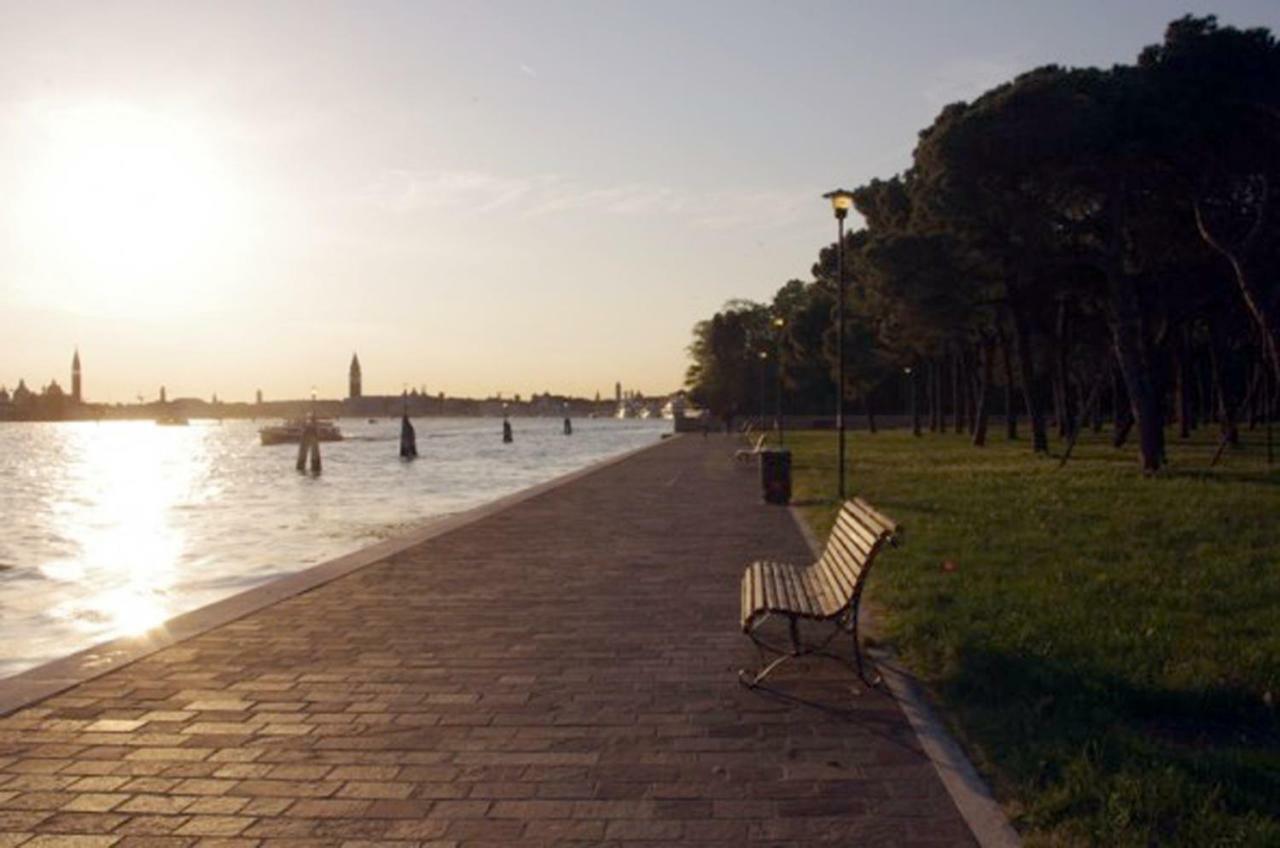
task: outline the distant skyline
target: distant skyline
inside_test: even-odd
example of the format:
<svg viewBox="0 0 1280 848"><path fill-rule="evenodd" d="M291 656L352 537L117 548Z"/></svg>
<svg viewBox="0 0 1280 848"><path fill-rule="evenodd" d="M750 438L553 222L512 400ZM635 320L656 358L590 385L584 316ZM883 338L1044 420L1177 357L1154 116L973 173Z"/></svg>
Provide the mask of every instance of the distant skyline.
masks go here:
<svg viewBox="0 0 1280 848"><path fill-rule="evenodd" d="M650 395L680 387L691 326L733 296L764 299L790 277L806 278L819 248L835 235L821 192L906 168L916 137L941 108L1043 63L1103 66L1130 61L1177 16L1215 13L1225 25L1280 27L1280 3L1268 2L885 3L527 2L5 3L0 21L0 385L67 383L73 348L84 358L86 400L131 401L138 392L250 401L258 388L269 398L344 395L351 351L359 351L367 394L397 394L405 384L460 397L539 392L608 396L616 380Z"/></svg>

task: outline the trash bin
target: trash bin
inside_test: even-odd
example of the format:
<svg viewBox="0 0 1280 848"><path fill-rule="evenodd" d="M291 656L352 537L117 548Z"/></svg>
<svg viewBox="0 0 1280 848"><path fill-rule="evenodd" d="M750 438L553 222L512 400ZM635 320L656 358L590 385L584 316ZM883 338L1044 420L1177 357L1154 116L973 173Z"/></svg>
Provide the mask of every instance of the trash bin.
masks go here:
<svg viewBox="0 0 1280 848"><path fill-rule="evenodd" d="M761 480L763 497L766 503L785 505L789 503L791 495L791 451L785 450L766 450L761 452L760 457Z"/></svg>

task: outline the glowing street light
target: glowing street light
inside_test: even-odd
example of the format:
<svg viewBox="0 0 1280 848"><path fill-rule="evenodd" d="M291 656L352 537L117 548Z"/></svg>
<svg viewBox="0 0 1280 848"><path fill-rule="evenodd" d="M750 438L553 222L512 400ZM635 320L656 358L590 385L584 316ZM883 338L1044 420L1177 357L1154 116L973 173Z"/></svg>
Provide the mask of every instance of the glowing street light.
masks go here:
<svg viewBox="0 0 1280 848"><path fill-rule="evenodd" d="M837 245L837 384L836 425L838 433L838 497L842 502L845 498L845 464L846 442L844 416L845 367L844 321L845 297L844 248L844 221L853 205L853 193L843 189L837 189L822 195L830 201L837 223L838 236Z"/></svg>
<svg viewBox="0 0 1280 848"><path fill-rule="evenodd" d="M909 366L903 368L903 371L907 378L907 387L909 398L909 413L911 417L913 435L917 437L921 435L920 423L917 408L917 395L913 368Z"/></svg>
<svg viewBox="0 0 1280 848"><path fill-rule="evenodd" d="M785 322L784 318L776 315L771 322L775 332L775 428L777 432L780 448L785 444L785 431L782 410L782 339Z"/></svg>

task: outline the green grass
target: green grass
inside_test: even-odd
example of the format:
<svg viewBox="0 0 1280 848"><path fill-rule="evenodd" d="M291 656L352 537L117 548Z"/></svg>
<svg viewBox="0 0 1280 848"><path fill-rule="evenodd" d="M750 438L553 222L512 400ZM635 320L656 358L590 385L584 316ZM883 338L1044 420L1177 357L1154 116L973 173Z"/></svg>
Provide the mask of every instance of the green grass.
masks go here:
<svg viewBox="0 0 1280 848"><path fill-rule="evenodd" d="M954 729L991 782L1030 845L1280 845L1280 500L1280 466L1268 473L1259 433L1243 433L1249 447L1228 452L1217 469L1207 467L1217 440L1208 432L1184 444L1171 437L1168 471L1155 479L1141 476L1132 450L1114 450L1102 436L1085 436L1067 467L998 436L987 449L972 448L962 436L851 433L849 491L864 496L907 527L904 547L887 552L870 579L867 598L879 612L879 632L928 685ZM834 433L790 433L796 502L823 501L803 509L815 532L824 537L834 518Z"/></svg>

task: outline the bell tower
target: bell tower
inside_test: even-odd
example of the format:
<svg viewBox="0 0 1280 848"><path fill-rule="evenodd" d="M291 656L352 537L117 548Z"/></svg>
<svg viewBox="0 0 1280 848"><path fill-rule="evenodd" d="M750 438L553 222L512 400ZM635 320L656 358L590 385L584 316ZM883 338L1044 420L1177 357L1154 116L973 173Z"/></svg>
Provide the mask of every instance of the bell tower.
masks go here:
<svg viewBox="0 0 1280 848"><path fill-rule="evenodd" d="M71 368L71 388L72 402L76 404L82 403L82 377L81 364L77 348L74 353Z"/></svg>
<svg viewBox="0 0 1280 848"><path fill-rule="evenodd" d="M349 369L349 398L357 399L362 396L362 376L361 367L357 356L354 352Z"/></svg>

